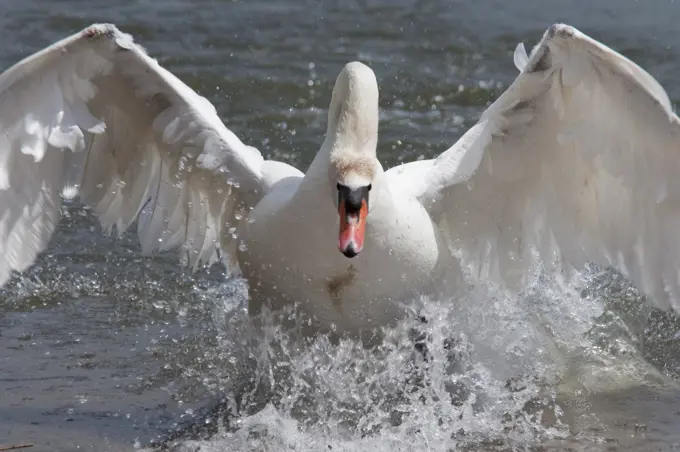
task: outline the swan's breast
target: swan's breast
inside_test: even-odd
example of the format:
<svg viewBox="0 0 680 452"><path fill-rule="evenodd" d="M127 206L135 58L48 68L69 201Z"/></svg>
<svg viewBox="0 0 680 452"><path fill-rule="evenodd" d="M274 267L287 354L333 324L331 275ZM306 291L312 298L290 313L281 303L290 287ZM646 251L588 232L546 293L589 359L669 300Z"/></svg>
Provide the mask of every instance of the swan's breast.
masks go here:
<svg viewBox="0 0 680 452"><path fill-rule="evenodd" d="M416 201L406 201L399 211L378 206L370 213L364 250L357 256L350 259L341 254L337 247L338 219L332 205L318 205L306 215L272 204L260 206L254 211L246 232L247 246L240 254L239 259L251 290L251 303L269 302L275 305L297 302L324 325L333 324L344 330L374 327L390 323L401 315L401 304L409 301L429 288L440 264L440 241L437 232L424 208Z"/></svg>

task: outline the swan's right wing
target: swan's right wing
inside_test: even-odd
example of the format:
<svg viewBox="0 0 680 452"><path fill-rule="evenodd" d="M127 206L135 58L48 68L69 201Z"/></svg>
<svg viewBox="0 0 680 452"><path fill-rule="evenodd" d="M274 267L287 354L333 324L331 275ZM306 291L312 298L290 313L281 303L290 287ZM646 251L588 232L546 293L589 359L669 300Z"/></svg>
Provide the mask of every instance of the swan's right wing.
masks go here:
<svg viewBox="0 0 680 452"><path fill-rule="evenodd" d="M233 259L238 223L267 190L263 169L265 163L259 151L242 143L219 119L212 104L163 68L127 35L110 25L94 25L23 60L0 75L0 254L0 285L5 283L13 271L24 271L46 246L58 220L62 194L68 197L79 195L97 213L105 230L125 231L136 219L140 242L145 252L180 248L191 266L214 262L221 253Z"/></svg>
<svg viewBox="0 0 680 452"><path fill-rule="evenodd" d="M570 26L558 24L550 27L529 57L519 47L515 61L522 71L510 87L483 113L479 121L460 140L425 167L420 176L425 182L420 199L433 200L430 212L439 219L453 244L482 279L501 282L511 287L522 287L532 273L535 257L559 271L579 270L588 262L619 268L660 308L680 310L680 120L673 110L666 92L652 76L624 56Z"/></svg>

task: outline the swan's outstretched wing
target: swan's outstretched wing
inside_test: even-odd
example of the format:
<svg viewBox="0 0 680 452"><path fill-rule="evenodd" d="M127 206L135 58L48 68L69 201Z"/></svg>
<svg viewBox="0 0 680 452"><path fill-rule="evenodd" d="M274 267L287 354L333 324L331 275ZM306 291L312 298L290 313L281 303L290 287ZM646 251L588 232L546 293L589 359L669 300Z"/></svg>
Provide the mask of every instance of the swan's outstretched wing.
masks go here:
<svg viewBox="0 0 680 452"><path fill-rule="evenodd" d="M216 260L219 250L233 258L233 231L245 210L261 197L267 183L262 174L264 163L259 151L242 143L219 119L213 106L161 66L128 36L111 25L93 25L82 32L61 41L27 58L0 75L0 271L0 285L5 283L13 270L22 271L32 264L38 253L45 248L58 220L62 195L69 197L78 194L98 215L105 230L125 231L137 218L140 244L146 252L176 248L183 250L191 265Z"/></svg>
<svg viewBox="0 0 680 452"><path fill-rule="evenodd" d="M544 261L579 269L588 261L620 269L660 307L680 309L680 123L663 88L647 72L618 53L567 25L553 25L528 58L521 46L514 55L521 74L501 97L484 112L479 122L451 148L439 156L423 174L427 182L420 197L432 202L432 211L440 215L455 245L479 268L509 284L524 282L535 250Z"/></svg>

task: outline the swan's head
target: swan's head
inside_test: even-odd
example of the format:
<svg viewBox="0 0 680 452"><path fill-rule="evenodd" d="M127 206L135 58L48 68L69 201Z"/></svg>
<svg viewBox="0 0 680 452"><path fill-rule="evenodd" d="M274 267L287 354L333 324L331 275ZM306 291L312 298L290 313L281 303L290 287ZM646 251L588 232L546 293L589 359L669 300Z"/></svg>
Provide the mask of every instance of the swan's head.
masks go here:
<svg viewBox="0 0 680 452"><path fill-rule="evenodd" d="M336 79L329 110L326 143L330 148L329 176L339 216L339 228L338 247L343 254L350 258L360 254L364 245L367 216L369 212L369 197L374 177L380 166L376 156L378 129L378 87L375 75L369 67L359 62L351 62L346 65Z"/></svg>

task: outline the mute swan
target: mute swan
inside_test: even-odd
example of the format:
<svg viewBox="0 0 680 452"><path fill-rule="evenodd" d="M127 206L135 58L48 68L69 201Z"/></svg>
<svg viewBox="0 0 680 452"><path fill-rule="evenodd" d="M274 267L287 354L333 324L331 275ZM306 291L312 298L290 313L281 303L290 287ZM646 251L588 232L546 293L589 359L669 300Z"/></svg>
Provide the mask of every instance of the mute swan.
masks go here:
<svg viewBox="0 0 680 452"><path fill-rule="evenodd" d="M373 71L357 61L346 65L337 77L330 104L326 137L306 174L284 163L265 160L255 148L245 145L219 119L213 106L148 56L130 37L108 24L95 24L19 62L0 76L0 284L29 267L46 246L57 223L61 198L78 196L96 212L105 230L125 231L135 222L143 251L180 249L192 267L225 259L234 271L241 269L250 286L252 312L265 302L277 307L296 301L325 328L356 331L389 323L401 315L401 302L417 295L461 284L460 260L486 277L516 288L525 282L535 257L577 270L588 261L618 267L661 308L680 307L680 126L664 90L649 74L613 50L566 25L552 25L529 56L520 44L514 54L520 75L457 143L433 160L412 162L384 171L375 154L378 137L378 87Z"/></svg>

